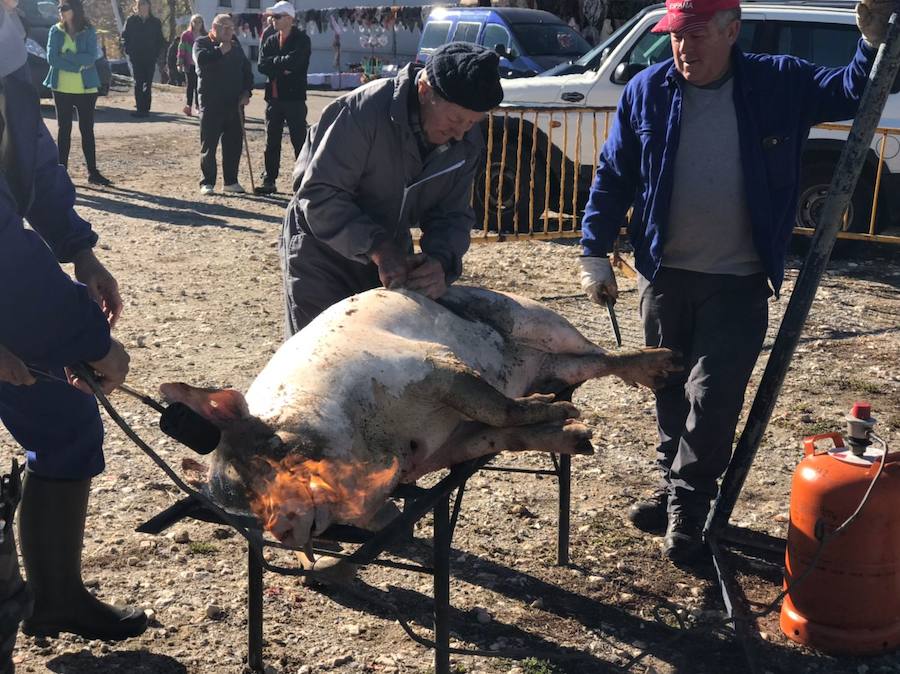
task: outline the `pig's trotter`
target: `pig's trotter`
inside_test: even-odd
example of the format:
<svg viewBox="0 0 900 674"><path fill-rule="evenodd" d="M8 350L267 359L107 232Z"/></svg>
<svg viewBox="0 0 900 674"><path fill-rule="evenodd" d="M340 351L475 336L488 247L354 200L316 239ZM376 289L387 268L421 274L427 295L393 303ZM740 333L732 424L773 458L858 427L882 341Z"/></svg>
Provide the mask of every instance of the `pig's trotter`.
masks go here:
<svg viewBox="0 0 900 674"><path fill-rule="evenodd" d="M655 390L664 384L669 374L682 371L683 367L677 363L673 352L668 349L660 348L649 348L638 351L619 354L608 354L611 373L617 375L629 385L639 384Z"/></svg>

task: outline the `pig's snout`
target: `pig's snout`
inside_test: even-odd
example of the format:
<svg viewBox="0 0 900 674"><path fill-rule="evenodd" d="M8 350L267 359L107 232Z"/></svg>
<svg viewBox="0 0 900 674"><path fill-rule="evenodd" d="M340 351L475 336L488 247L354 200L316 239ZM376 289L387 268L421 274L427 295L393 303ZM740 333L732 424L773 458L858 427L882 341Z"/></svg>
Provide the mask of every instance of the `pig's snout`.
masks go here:
<svg viewBox="0 0 900 674"><path fill-rule="evenodd" d="M273 536L287 546L302 549L311 541L315 518L314 512L307 512L301 513L290 511L276 515L274 520L268 527Z"/></svg>

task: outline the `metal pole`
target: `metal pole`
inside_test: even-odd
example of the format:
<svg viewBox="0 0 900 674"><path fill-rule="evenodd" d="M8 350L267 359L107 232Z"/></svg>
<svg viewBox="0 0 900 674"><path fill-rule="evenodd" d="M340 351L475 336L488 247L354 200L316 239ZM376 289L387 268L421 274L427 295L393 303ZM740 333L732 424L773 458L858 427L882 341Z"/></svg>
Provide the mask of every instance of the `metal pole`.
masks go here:
<svg viewBox="0 0 900 674"><path fill-rule="evenodd" d="M248 668L255 673L263 673L265 669L263 662L263 570L259 560L252 547L248 545Z"/></svg>
<svg viewBox="0 0 900 674"><path fill-rule="evenodd" d="M450 674L449 647L449 584L450 562L449 494L444 494L434 506L433 560L434 574L434 639L435 643L434 666L434 674Z"/></svg>
<svg viewBox="0 0 900 674"><path fill-rule="evenodd" d="M558 467L559 493L558 518L558 566L565 566L569 564L570 513L571 503L571 455L560 455Z"/></svg>
<svg viewBox="0 0 900 674"><path fill-rule="evenodd" d="M900 25L896 11L891 17L885 42L880 46L856 116L833 177L820 222L813 237L811 247L797 280L745 426L723 480L721 490L708 525L712 532L720 532L728 522L772 413L839 229L855 188L891 87L900 66Z"/></svg>
<svg viewBox="0 0 900 674"><path fill-rule="evenodd" d="M248 142L247 137L245 119L245 110L244 106L239 106L244 149L247 162L248 170L250 176L251 188L254 193L256 192L255 181L253 173Z"/></svg>

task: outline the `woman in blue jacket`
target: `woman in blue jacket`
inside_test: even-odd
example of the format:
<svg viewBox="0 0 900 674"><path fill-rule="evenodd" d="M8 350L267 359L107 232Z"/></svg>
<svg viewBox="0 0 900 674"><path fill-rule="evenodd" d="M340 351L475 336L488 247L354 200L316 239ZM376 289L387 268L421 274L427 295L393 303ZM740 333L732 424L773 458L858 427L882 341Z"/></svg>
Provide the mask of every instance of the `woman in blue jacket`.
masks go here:
<svg viewBox="0 0 900 674"><path fill-rule="evenodd" d="M82 0L61 0L58 8L60 22L51 27L48 38L47 55L50 68L44 83L53 93L58 125L57 141L60 165L67 166L71 140L73 110L77 110L83 150L88 170L88 182L107 186L111 182L97 170L94 128L94 113L100 81L95 65L98 54L96 31L86 18Z"/></svg>

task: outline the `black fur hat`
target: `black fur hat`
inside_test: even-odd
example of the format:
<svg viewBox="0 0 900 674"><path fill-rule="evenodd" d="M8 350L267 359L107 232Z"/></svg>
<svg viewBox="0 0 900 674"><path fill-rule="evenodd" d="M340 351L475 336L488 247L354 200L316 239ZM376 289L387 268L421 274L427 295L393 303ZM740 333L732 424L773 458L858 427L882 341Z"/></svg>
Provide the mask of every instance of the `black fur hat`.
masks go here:
<svg viewBox="0 0 900 674"><path fill-rule="evenodd" d="M459 42L451 42L436 49L429 58L425 66L429 82L438 94L445 99L467 109L478 112L486 112L498 106L503 101L503 91L500 83L499 64L499 56L493 51L475 44Z"/></svg>

